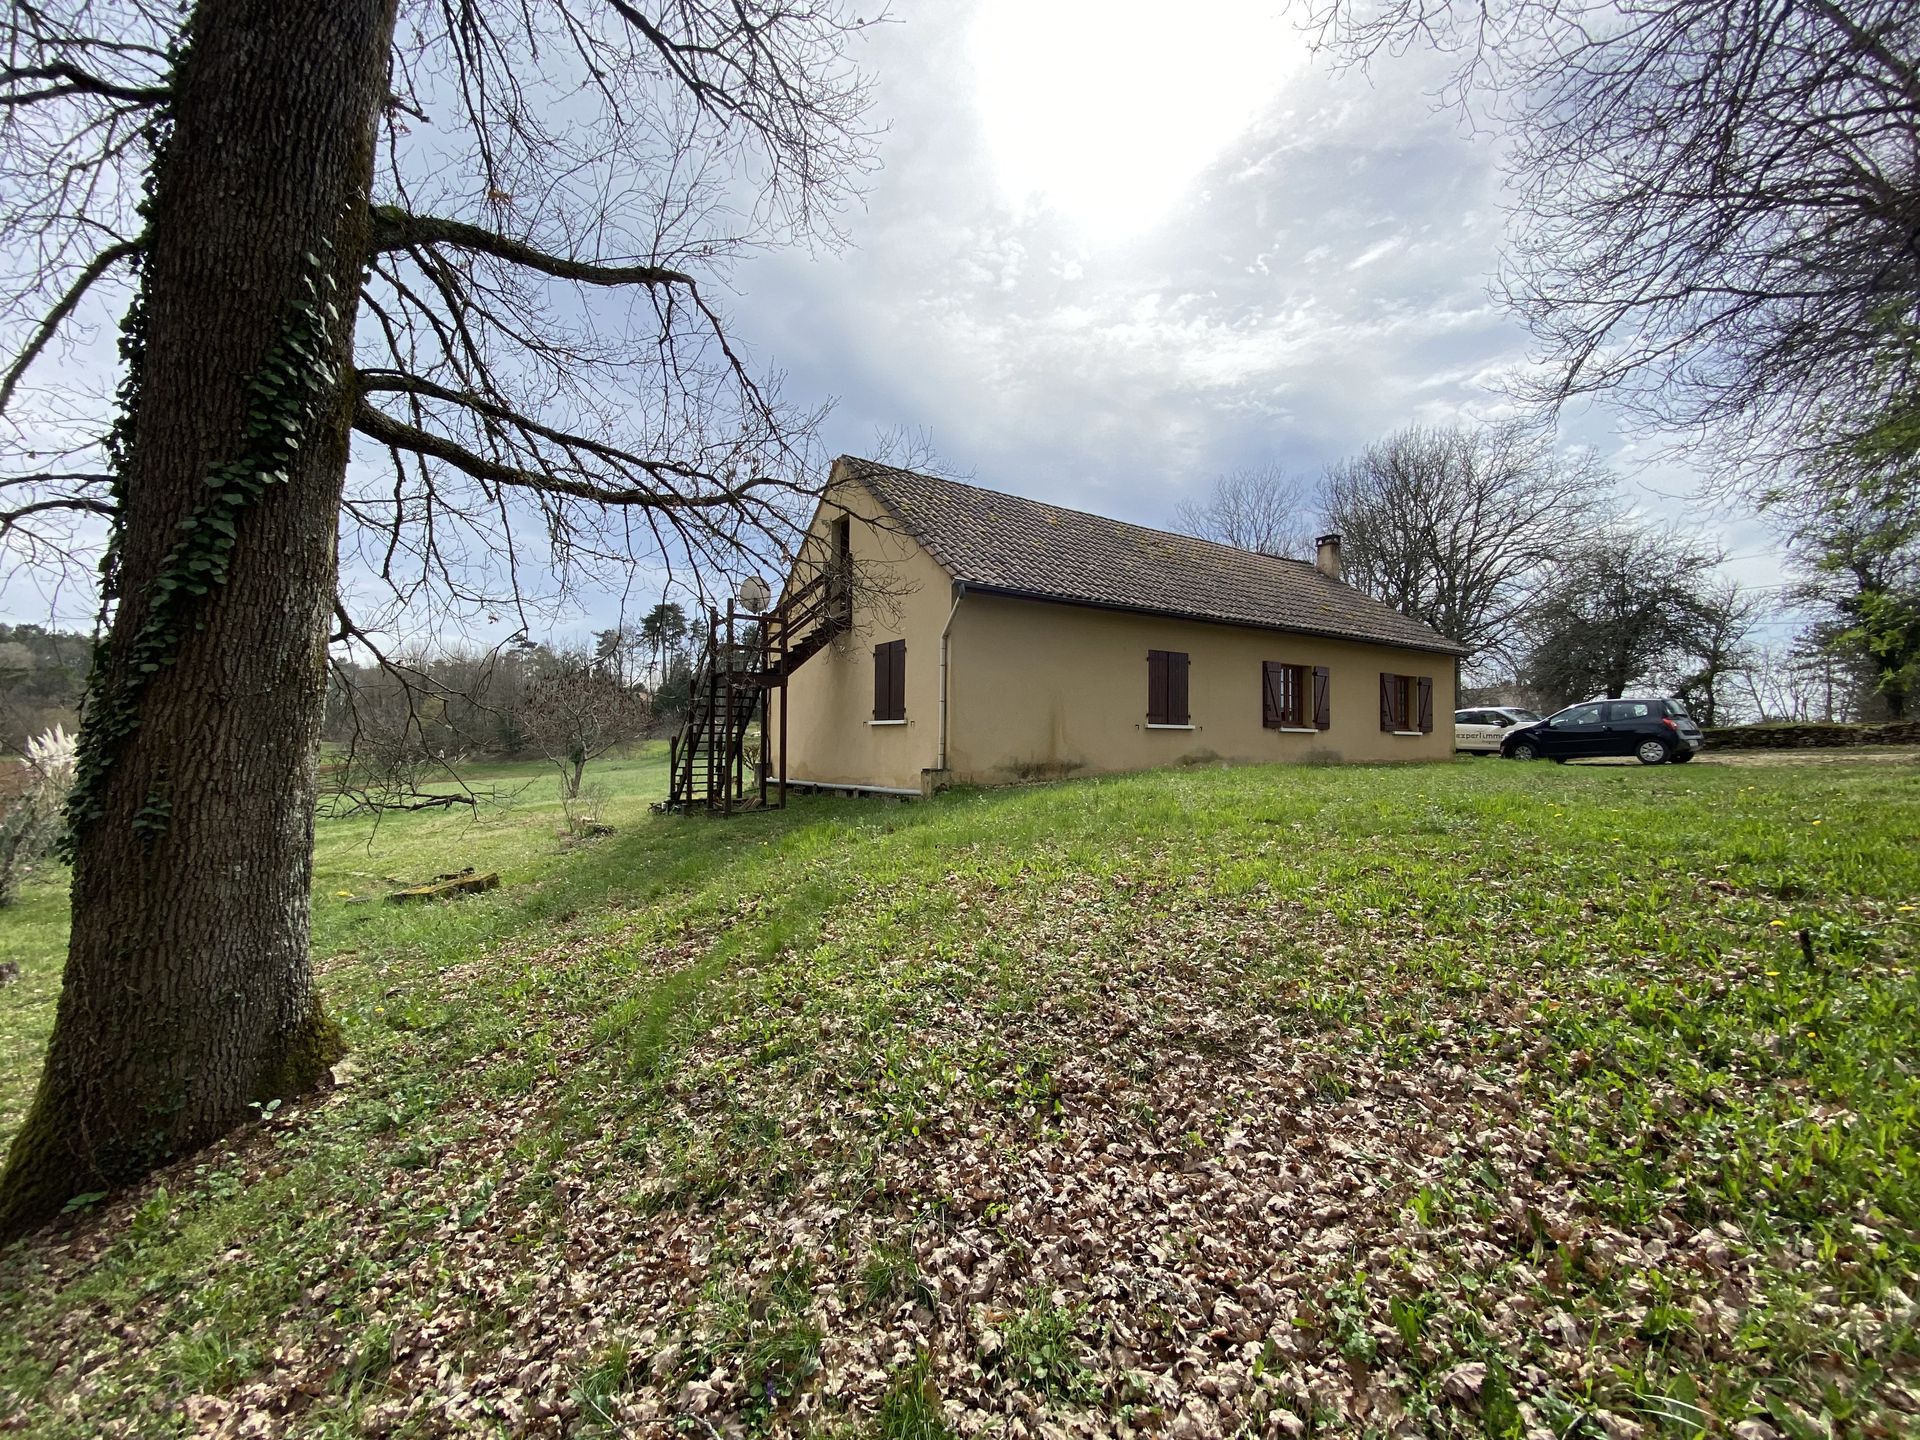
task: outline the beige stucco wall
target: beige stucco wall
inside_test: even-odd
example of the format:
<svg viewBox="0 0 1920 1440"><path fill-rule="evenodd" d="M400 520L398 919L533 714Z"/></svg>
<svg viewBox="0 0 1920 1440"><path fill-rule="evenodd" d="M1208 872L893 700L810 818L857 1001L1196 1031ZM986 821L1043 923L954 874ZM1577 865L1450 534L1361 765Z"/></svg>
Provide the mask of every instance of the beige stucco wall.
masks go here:
<svg viewBox="0 0 1920 1440"><path fill-rule="evenodd" d="M1452 753L1455 684L1452 656L1288 634L1052 604L969 594L956 613L950 639L949 768L956 783L999 783L1022 778L1132 770L1185 763L1272 763L1310 759L1372 762L1447 759ZM1330 729L1291 734L1262 727L1261 681L1263 661L1330 667ZM1188 652L1191 730L1146 728L1148 649ZM1419 736L1388 735L1379 729L1379 676L1383 672L1431 677L1435 730Z"/></svg>
<svg viewBox="0 0 1920 1440"><path fill-rule="evenodd" d="M788 687L789 776L792 780L917 791L939 758L940 637L950 615L948 780L983 784L1194 763L1269 763L1306 760L1370 762L1447 759L1453 751L1454 661L1449 655L969 593L954 612L952 580L917 543L899 532L866 487L851 482L831 488L802 545L802 568L819 564L828 550L833 519L852 513L851 541L858 578L854 628L797 670ZM1261 665L1267 660L1330 668L1330 730L1305 733L1272 732L1261 725ZM1148 649L1188 652L1191 730L1146 728ZM1431 677L1435 730L1419 737L1384 734L1378 724L1380 672ZM906 641L906 724L872 725L874 646L897 637Z"/></svg>
<svg viewBox="0 0 1920 1440"><path fill-rule="evenodd" d="M864 485L834 485L814 519L801 551L801 572L820 564L829 550L831 522L845 512L856 516L850 535L856 578L854 626L795 672L788 685L789 778L795 780L919 791L923 771L934 766L937 757L939 694L939 638L952 602L952 585L946 573L919 546L885 519L885 512ZM874 646L896 638L905 640L905 725L872 725Z"/></svg>

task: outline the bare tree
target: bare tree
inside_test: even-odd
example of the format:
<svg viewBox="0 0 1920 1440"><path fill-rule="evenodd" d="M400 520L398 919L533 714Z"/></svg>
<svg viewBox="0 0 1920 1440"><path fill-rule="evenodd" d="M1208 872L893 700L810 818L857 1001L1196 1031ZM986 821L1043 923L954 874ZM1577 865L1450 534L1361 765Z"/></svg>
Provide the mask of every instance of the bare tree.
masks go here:
<svg viewBox="0 0 1920 1440"><path fill-rule="evenodd" d="M1853 721L1884 717L1885 702L1876 690L1877 674L1868 658L1835 645L1832 623L1816 623L1786 645L1766 645L1756 649L1751 663L1738 673L1739 694L1752 718L1762 721Z"/></svg>
<svg viewBox="0 0 1920 1440"><path fill-rule="evenodd" d="M1254 552L1284 558L1309 558L1316 535L1313 527L1316 504L1313 483L1274 464L1222 474L1204 498L1183 500L1175 509L1173 527L1182 532Z"/></svg>
<svg viewBox="0 0 1920 1440"><path fill-rule="evenodd" d="M1528 614L1529 646L1520 670L1526 683L1557 706L1597 696L1619 696L1636 683L1670 688L1677 676L1688 672L1712 623L1709 614L1714 601L1709 575L1719 557L1708 549L1675 534L1622 523L1593 534L1559 557L1550 584Z"/></svg>
<svg viewBox="0 0 1920 1440"><path fill-rule="evenodd" d="M748 361L711 295L730 255L796 237L833 238L834 211L869 162L864 83L845 58L859 22L832 0L603 0L547 7L483 0L195 0L45 0L0 18L0 246L25 262L0 280L0 334L12 358L0 372L6 553L57 567L102 539L106 639L89 684L70 819L75 925L41 1088L0 1177L0 1236L55 1213L71 1194L123 1182L220 1135L260 1100L311 1087L341 1043L315 995L307 953L311 831L325 643L377 648L377 633L433 606L471 615L524 610L523 576L551 571L559 588L644 553L685 568L732 567L743 549L776 547L815 488L810 425ZM125 362L114 406L90 407L39 362L117 314Z"/></svg>
<svg viewBox="0 0 1920 1440"><path fill-rule="evenodd" d="M1328 470L1323 497L1323 524L1342 536L1346 577L1364 591L1469 646L1471 663L1514 659L1517 621L1551 580L1554 563L1594 525L1612 499L1613 479L1589 453L1557 453L1546 436L1517 425L1489 427L1410 428L1397 432Z"/></svg>
<svg viewBox="0 0 1920 1440"><path fill-rule="evenodd" d="M1696 620L1685 663L1673 680L1673 691L1704 726L1727 724L1729 708L1735 703L1741 679L1757 660L1753 633L1762 613L1763 597L1730 581L1703 587L1695 598Z"/></svg>
<svg viewBox="0 0 1920 1440"><path fill-rule="evenodd" d="M1517 230L1501 291L1541 341L1546 368L1529 395L1549 403L1600 393L1678 434L1707 439L1755 486L1771 483L1773 458L1828 441L1834 416L1876 417L1896 398L1920 395L1920 354L1910 341L1920 297L1920 8L1905 0L1437 0L1322 0L1323 34L1348 58L1426 42L1456 57L1452 100L1484 103L1506 132Z"/></svg>
<svg viewBox="0 0 1920 1440"><path fill-rule="evenodd" d="M544 661L527 697L522 719L530 741L559 769L564 800L578 797L586 764L618 746L643 737L652 716L646 696L637 687L626 685L615 671L582 652L562 652Z"/></svg>

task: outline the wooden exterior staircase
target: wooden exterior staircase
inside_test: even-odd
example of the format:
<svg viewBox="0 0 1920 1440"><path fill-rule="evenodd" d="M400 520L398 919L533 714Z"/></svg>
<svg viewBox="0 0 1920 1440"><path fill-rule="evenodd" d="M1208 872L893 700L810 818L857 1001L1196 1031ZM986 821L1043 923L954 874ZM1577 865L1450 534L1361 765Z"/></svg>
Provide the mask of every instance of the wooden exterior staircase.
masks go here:
<svg viewBox="0 0 1920 1440"><path fill-rule="evenodd" d="M698 810L728 815L739 809L784 807L787 793L786 684L796 670L852 626L851 573L847 565L835 565L786 596L758 618L729 601L725 613L709 608L709 632L693 677L685 722L670 748L670 796L654 808L680 814ZM761 738L757 756L749 756L747 742L757 729ZM779 697L776 738L770 713L774 696ZM777 748L777 770L771 763Z"/></svg>

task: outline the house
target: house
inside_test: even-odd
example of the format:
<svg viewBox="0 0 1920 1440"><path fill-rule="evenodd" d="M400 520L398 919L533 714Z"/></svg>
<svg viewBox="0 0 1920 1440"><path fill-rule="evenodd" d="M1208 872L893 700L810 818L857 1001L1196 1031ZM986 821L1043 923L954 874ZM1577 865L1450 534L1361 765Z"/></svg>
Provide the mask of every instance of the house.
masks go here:
<svg viewBox="0 0 1920 1440"><path fill-rule="evenodd" d="M1318 563L1276 558L842 456L801 547L789 593L807 576L851 575L850 623L789 679L784 724L790 778L799 785L919 794L950 783L986 784L1197 763L1440 760L1451 755L1458 644L1340 581L1338 536L1323 540Z"/></svg>

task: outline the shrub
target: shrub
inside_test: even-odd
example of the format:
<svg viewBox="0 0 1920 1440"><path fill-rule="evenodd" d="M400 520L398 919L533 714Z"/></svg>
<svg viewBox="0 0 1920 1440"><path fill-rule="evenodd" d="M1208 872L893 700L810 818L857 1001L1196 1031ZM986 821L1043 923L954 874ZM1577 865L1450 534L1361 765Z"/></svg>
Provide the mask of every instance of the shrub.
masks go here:
<svg viewBox="0 0 1920 1440"><path fill-rule="evenodd" d="M57 725L27 742L22 770L24 782L12 794L0 799L0 907L13 903L21 882L52 849L61 831L66 801L74 780L76 757L74 738L61 726Z"/></svg>

